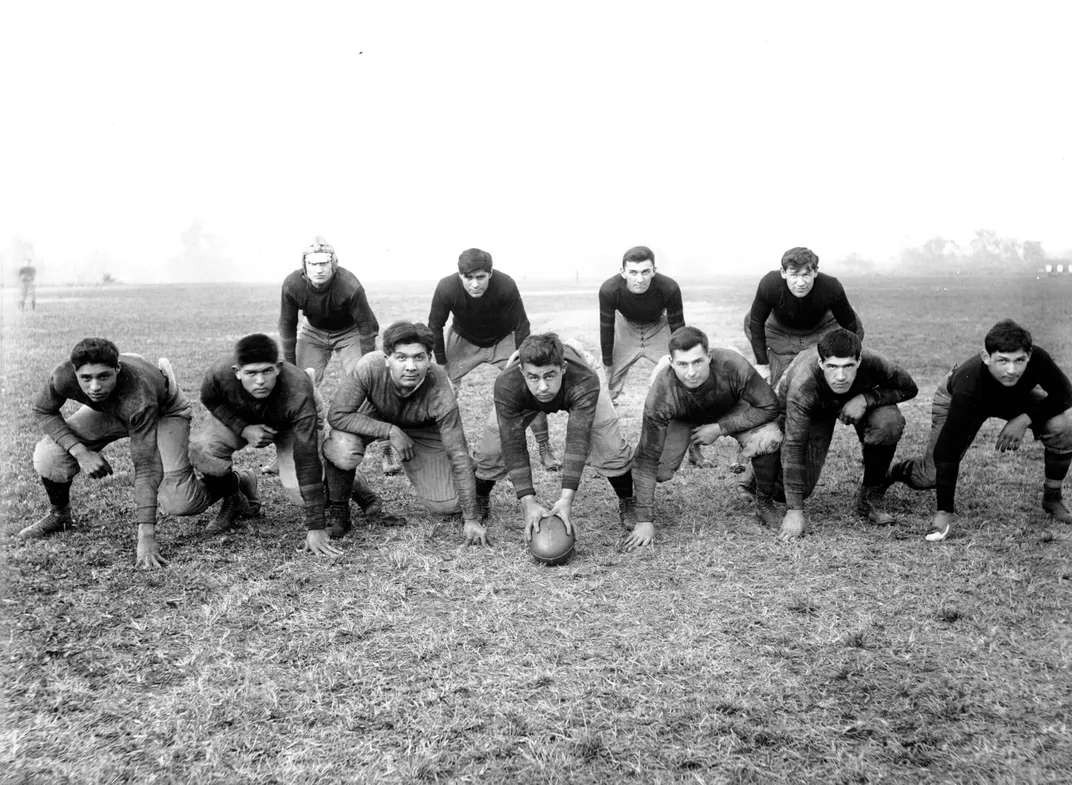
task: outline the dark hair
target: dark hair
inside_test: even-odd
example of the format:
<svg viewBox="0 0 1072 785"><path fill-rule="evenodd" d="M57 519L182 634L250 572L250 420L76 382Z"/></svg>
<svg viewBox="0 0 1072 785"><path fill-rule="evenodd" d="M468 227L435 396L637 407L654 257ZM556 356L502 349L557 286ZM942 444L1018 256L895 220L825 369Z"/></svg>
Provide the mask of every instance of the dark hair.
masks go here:
<svg viewBox="0 0 1072 785"><path fill-rule="evenodd" d="M626 264L630 262L637 263L648 261L652 262L654 267L655 261L654 255L650 248L643 246L638 246L628 249L623 256L622 265L623 271Z"/></svg>
<svg viewBox="0 0 1072 785"><path fill-rule="evenodd" d="M279 362L279 348L275 341L267 335L258 333L245 336L236 343L234 350L235 365L242 366L251 364L270 363L274 364Z"/></svg>
<svg viewBox="0 0 1072 785"><path fill-rule="evenodd" d="M100 338L84 338L75 345L70 356L70 360L75 370L87 364L99 364L114 368L119 367L119 351L116 345L108 339Z"/></svg>
<svg viewBox="0 0 1072 785"><path fill-rule="evenodd" d="M852 331L842 328L837 328L823 336L817 344L818 353L821 360L825 360L830 357L851 357L859 359L861 355L862 343L859 337Z"/></svg>
<svg viewBox="0 0 1072 785"><path fill-rule="evenodd" d="M428 353L433 353L435 343L433 331L422 323L414 323L407 321L396 321L384 330L382 340L383 350L386 355L392 353L398 345L405 344L419 343L424 346Z"/></svg>
<svg viewBox="0 0 1072 785"><path fill-rule="evenodd" d="M708 336L701 330L695 327L685 325L675 330L670 339L668 346L669 353L672 357L675 351L688 351L697 346L702 346L704 353L709 352L709 345Z"/></svg>
<svg viewBox="0 0 1072 785"><path fill-rule="evenodd" d="M997 352L1014 352L1022 350L1028 354L1032 353L1033 343L1031 333L1011 319L1003 319L993 326L986 335L984 341L984 346L988 356Z"/></svg>
<svg viewBox="0 0 1072 785"><path fill-rule="evenodd" d="M492 256L487 252L477 248L471 248L466 250L459 256L458 265L459 272L463 275L481 271L491 272L493 265Z"/></svg>
<svg viewBox="0 0 1072 785"><path fill-rule="evenodd" d="M781 266L782 270L809 268L818 271L819 257L812 251L805 247L794 247L785 252L781 260Z"/></svg>
<svg viewBox="0 0 1072 785"><path fill-rule="evenodd" d="M523 340L519 348L519 361L524 364L530 364L538 367L553 366L562 366L564 362L564 347L556 333L545 333L543 334L531 334Z"/></svg>

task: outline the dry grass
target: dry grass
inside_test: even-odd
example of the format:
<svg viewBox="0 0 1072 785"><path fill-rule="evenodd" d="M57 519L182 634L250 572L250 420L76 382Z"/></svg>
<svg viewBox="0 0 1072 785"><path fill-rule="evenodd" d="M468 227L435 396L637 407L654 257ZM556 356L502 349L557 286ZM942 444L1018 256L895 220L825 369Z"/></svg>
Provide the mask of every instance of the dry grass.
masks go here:
<svg viewBox="0 0 1072 785"><path fill-rule="evenodd" d="M599 477L587 475L576 510L581 527L577 556L563 568L540 568L526 555L508 483L496 488L493 548L460 550L457 523L425 514L409 499L406 481L371 476L412 525L401 529L356 528L335 564L300 554L301 522L274 482L264 486L266 516L224 540L201 533L210 516L165 520L158 531L172 567L154 574L134 570L130 463L125 446L108 448L117 475L103 482L76 481L79 531L44 542L22 545L11 534L45 507L28 459L38 436L29 417L28 398L74 341L88 333L109 335L124 349L173 359L184 387L195 396L201 371L242 333L274 330L274 288L43 291L35 315L3 314L3 637L6 643L0 781L34 783L635 782L1064 782L1072 769L1069 529L1052 525L1039 509L1043 453L1037 443L999 461L989 449L998 428L988 425L964 465L959 536L936 547L923 541L932 509L931 495L891 491L897 526L865 527L848 514L860 473L858 448L843 427L809 512L813 532L796 545L779 545L730 494L729 446L715 447L715 470L686 470L660 491L658 544L643 553L623 554L612 491ZM924 392L905 407L909 423L902 454L924 444L930 394L945 369L976 346L989 323L1006 314L1026 321L1066 369L1072 368L1069 292L1035 284L963 280L924 283L882 279L847 282L875 348L903 361ZM730 281L686 300L686 315L724 342L746 348L738 327L755 282ZM596 344L594 294L526 297L535 327L553 327ZM465 380L464 415L471 434L487 411L489 372ZM646 372L634 371L622 410L625 432L635 441ZM404 315L410 299L371 292L382 322ZM553 494L556 478L537 471L540 491ZM267 456L243 453L239 463L257 466ZM561 442L565 419L552 417L553 434Z"/></svg>

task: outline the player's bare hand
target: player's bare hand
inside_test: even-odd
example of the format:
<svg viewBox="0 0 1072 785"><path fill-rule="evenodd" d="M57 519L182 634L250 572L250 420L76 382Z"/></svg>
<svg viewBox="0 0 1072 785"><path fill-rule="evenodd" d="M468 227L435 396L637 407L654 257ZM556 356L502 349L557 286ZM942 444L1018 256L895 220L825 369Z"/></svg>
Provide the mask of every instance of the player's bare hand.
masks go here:
<svg viewBox="0 0 1072 785"><path fill-rule="evenodd" d="M139 536L137 546L137 555L136 566L148 569L161 568L167 566L167 561L160 553L159 545L154 536Z"/></svg>
<svg viewBox="0 0 1072 785"><path fill-rule="evenodd" d="M805 518L803 510L787 510L780 527L778 538L782 541L788 542L798 538L803 535L805 528Z"/></svg>
<svg viewBox="0 0 1072 785"><path fill-rule="evenodd" d="M490 546L490 542L487 537L487 528L475 520L465 520L462 533L465 546L477 545Z"/></svg>
<svg viewBox="0 0 1072 785"><path fill-rule="evenodd" d="M630 551L650 545L654 537L654 526L653 522L647 521L640 521L635 526L632 532L627 538L624 543L624 547L626 551Z"/></svg>
<svg viewBox="0 0 1072 785"><path fill-rule="evenodd" d="M696 427L691 431L690 442L694 445L711 445L723 434L720 427L717 423L713 423Z"/></svg>
<svg viewBox="0 0 1072 785"><path fill-rule="evenodd" d="M954 513L938 511L935 516L932 522L932 531L926 535L926 540L930 542L938 542L942 541L948 537L950 533L956 517Z"/></svg>
<svg viewBox="0 0 1072 785"><path fill-rule="evenodd" d="M343 551L331 544L330 537L326 529L312 529L307 532L304 549L314 554L333 558L342 555Z"/></svg>
<svg viewBox="0 0 1072 785"><path fill-rule="evenodd" d="M1025 415L1020 415L1008 421L998 435L995 447L997 451L1018 450L1023 440L1030 422L1030 418Z"/></svg>
<svg viewBox="0 0 1072 785"><path fill-rule="evenodd" d="M524 538L526 542L530 542L534 532L538 532L540 522L543 518L550 517L553 513L537 501L534 495L530 495L523 498L522 502L523 508L523 514L525 527Z"/></svg>
<svg viewBox="0 0 1072 785"><path fill-rule="evenodd" d="M562 519L566 533L573 534L573 527L571 519L572 498L562 497L553 505L548 516L544 517L557 516Z"/></svg>
<svg viewBox="0 0 1072 785"><path fill-rule="evenodd" d="M100 454L87 449L76 457L81 470L86 476L95 479L99 479L112 474L113 470L108 461Z"/></svg>
<svg viewBox="0 0 1072 785"><path fill-rule="evenodd" d="M241 435L247 442L251 446L255 448L263 448L273 443L277 430L268 425L260 424L253 424L244 428Z"/></svg>
<svg viewBox="0 0 1072 785"><path fill-rule="evenodd" d="M414 443L406 433L396 426L392 426L389 439L391 445L399 455L402 461L409 461L415 456L415 447Z"/></svg>
<svg viewBox="0 0 1072 785"><path fill-rule="evenodd" d="M865 415L867 411L867 402L863 395L856 395L843 405L837 417L842 423L850 425L855 424L861 420Z"/></svg>

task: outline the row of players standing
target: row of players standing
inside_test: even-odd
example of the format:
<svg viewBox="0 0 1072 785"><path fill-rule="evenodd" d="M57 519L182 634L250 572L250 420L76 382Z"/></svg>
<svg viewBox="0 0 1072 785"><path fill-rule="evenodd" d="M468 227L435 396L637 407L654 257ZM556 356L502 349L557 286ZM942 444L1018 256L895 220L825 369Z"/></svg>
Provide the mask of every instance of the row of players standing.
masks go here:
<svg viewBox="0 0 1072 785"><path fill-rule="evenodd" d="M462 253L457 273L441 280L434 295L428 326L400 321L384 331L381 352L374 349L379 327L360 282L339 264L333 248L318 238L283 285L280 329L283 351L262 333L247 336L205 375L200 396L210 415L188 444L191 410L166 360L155 366L103 339L85 339L56 369L32 405L46 435L35 448L34 465L50 498L51 512L20 532L27 539L69 529L71 481L80 470L99 478L112 470L99 451L115 439L130 436L139 527L138 563L149 567L165 563L154 537L158 502L173 515L197 514L223 499L209 532L224 532L260 509L257 477L251 470L233 470L233 453L245 447L277 446L277 470L291 500L305 507L308 549L328 556L341 553L328 539L345 535L351 526L351 498L370 521L399 525L359 469L369 443L384 439L398 455L419 499L433 513L462 513L465 542L486 544L492 487L508 475L524 510L526 540L546 516L559 515L571 529L571 508L586 461L616 492L629 550L653 542L655 484L672 478L686 457L703 466L701 447L725 435L736 439L751 469L738 483L738 491L754 500L756 517L789 540L805 532L804 501L816 487L837 420L854 426L863 446L864 471L855 509L865 519L884 525L894 519L880 509L883 493L894 482L939 490L933 540L950 533L959 463L982 423L992 415L1009 420L997 441L998 450L1017 449L1029 426L1045 446L1044 510L1065 523L1072 520L1060 492L1072 455L1072 384L1023 327L1004 319L987 334L983 351L955 368L936 389L930 439L925 455L890 466L906 422L896 405L917 395L916 385L902 366L861 346L863 325L837 279L818 272L818 259L808 248L792 248L762 281L744 327L757 361L754 367L737 350L711 348L703 331L685 326L680 287L656 270L653 253L642 246L626 251L621 270L599 289L602 379L598 362L578 344L550 334L532 335L517 285L479 248ZM494 384L494 404L480 438L474 475L455 395L456 384L484 362L502 369ZM656 363L646 401L639 444L635 452L621 434L614 406L630 367L644 357ZM544 467L562 473L561 497L546 507L535 496L524 430L533 427ZM317 386L333 352L341 354L345 378L327 412L326 438ZM558 462L547 438L546 413L569 412L564 459ZM68 399L84 405L66 419L59 410ZM785 516L777 514L775 502L786 502Z"/></svg>

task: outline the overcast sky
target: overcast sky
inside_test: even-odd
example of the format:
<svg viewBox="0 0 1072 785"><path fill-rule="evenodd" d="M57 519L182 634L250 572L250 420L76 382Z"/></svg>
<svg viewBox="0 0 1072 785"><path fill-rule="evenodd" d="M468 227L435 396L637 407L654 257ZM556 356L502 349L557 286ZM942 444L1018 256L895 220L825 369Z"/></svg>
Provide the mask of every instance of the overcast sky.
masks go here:
<svg viewBox="0 0 1072 785"><path fill-rule="evenodd" d="M336 246L343 264L368 279L447 274L466 247L485 247L502 269L536 276L609 275L632 244L653 246L663 272L770 270L787 247L805 244L829 261L854 252L877 261L938 234L966 243L977 227L1043 243L1051 252L1072 248L1072 108L1067 34L1070 14L1062 3L489 3L41 2L0 0L0 68L5 140L0 151L0 249L15 235L30 241L46 267L103 259L124 280L153 280L182 252L181 234L195 219L218 240L238 279L276 281L298 265L302 248L320 233Z"/></svg>

